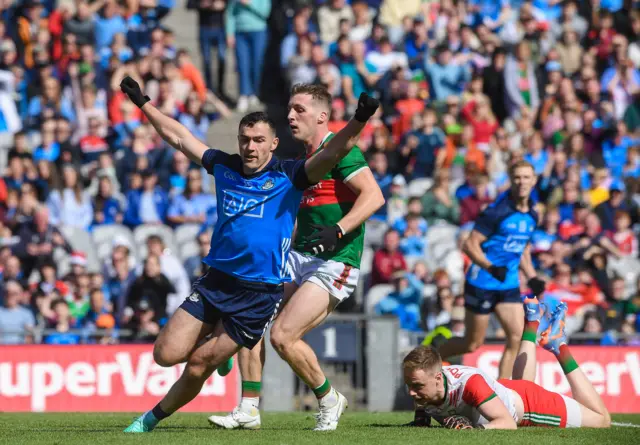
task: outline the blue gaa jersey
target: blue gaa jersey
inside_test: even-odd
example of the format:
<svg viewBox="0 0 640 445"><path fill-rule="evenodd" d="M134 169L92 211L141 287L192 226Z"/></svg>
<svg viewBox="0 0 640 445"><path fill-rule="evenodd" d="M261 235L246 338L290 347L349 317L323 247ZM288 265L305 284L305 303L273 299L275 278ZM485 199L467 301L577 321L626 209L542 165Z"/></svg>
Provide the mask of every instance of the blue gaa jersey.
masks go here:
<svg viewBox="0 0 640 445"><path fill-rule="evenodd" d="M488 238L481 246L486 257L491 263L497 266L505 266L508 270L505 281L501 282L493 277L489 272L474 263L469 269L466 277L467 283L478 288L488 290L505 290L519 288L519 266L522 253L530 240L538 222L538 216L533 207L533 200L529 201L529 212L523 213L517 210L508 190L498 197L495 202L488 206L481 214L475 222L474 229Z"/></svg>
<svg viewBox="0 0 640 445"><path fill-rule="evenodd" d="M303 191L310 185L304 167L305 160L280 160L274 157L263 170L252 175L244 175L240 155L231 155L218 150L208 149L203 156L202 165L215 179L218 217L212 237L210 250L203 262L215 269L250 283L280 284L291 280L286 267L291 243L291 238Z"/></svg>

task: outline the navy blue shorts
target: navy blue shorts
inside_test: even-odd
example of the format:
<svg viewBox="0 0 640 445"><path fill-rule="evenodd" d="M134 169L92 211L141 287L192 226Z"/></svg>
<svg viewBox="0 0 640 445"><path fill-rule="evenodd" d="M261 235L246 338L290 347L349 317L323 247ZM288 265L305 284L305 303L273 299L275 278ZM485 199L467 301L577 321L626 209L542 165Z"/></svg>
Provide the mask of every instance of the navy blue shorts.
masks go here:
<svg viewBox="0 0 640 445"><path fill-rule="evenodd" d="M198 279L193 285L191 294L186 298L180 307L199 320L208 324L215 325L220 319L227 334L239 345L251 349L258 343L275 317L283 296L284 287L280 285L273 285L248 283L211 268L207 273Z"/></svg>
<svg viewBox="0 0 640 445"><path fill-rule="evenodd" d="M482 289L467 283L464 288L465 308L477 314L487 314L491 313L497 304L504 303L522 303L522 300L519 288L503 290L492 290Z"/></svg>

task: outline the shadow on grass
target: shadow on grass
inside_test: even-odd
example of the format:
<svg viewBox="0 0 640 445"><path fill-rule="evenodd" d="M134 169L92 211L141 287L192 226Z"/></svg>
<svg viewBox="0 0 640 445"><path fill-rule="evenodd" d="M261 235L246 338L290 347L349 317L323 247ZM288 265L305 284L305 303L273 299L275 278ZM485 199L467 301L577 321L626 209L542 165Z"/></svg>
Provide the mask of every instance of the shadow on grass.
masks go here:
<svg viewBox="0 0 640 445"><path fill-rule="evenodd" d="M444 428L440 426L422 427L416 427L404 424L384 424L375 423L371 424L367 424L361 426L363 427L380 428L394 428L413 429L417 430L422 429L440 429Z"/></svg>

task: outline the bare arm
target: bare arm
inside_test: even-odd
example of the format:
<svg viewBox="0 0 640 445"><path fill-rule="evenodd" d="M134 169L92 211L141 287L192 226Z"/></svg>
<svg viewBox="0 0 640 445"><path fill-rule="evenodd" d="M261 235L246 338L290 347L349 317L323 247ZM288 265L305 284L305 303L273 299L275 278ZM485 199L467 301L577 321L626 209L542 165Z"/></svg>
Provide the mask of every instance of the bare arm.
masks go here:
<svg viewBox="0 0 640 445"><path fill-rule="evenodd" d="M484 425L484 429L517 429L517 425L504 404L499 397L495 397L490 400L483 403L477 408L481 415L490 421L488 424Z"/></svg>
<svg viewBox="0 0 640 445"><path fill-rule="evenodd" d="M470 258L474 263L486 270L490 268L492 264L486 257L482 249L481 245L487 238L486 236L475 230L473 230L471 234L465 242L463 246L463 250Z"/></svg>
<svg viewBox="0 0 640 445"><path fill-rule="evenodd" d="M360 133L365 126L367 122L380 106L379 101L363 92L360 96L354 118L351 119L344 128L337 133L329 140L324 148L315 155L308 159L305 164L305 171L310 184L314 184L318 182L336 165L346 156L357 143Z"/></svg>
<svg viewBox="0 0 640 445"><path fill-rule="evenodd" d="M314 184L320 181L341 159L345 157L357 142L360 134L365 125L365 122L360 122L352 118L345 127L337 133L326 145L321 151L307 160L305 164L306 173L310 183Z"/></svg>
<svg viewBox="0 0 640 445"><path fill-rule="evenodd" d="M385 200L379 187L375 180L371 171L369 168L364 168L345 184L358 196L352 208L338 223L343 230L345 234L350 232L362 224L377 210L384 204Z"/></svg>
<svg viewBox="0 0 640 445"><path fill-rule="evenodd" d="M174 119L165 115L148 101L140 108L161 137L165 141L175 148L183 153L191 160L199 165L202 165L202 158L208 147L189 132L187 128Z"/></svg>

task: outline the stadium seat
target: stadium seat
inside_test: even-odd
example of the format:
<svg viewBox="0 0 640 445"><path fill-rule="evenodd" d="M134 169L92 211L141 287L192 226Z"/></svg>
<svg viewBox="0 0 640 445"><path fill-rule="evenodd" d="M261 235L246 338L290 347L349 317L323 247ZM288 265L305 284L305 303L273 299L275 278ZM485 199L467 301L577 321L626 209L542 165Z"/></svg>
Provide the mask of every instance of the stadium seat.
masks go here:
<svg viewBox="0 0 640 445"><path fill-rule="evenodd" d="M202 225L193 223L195 224L183 224L177 227L174 232L175 244L182 247L183 243L194 241L199 233Z"/></svg>
<svg viewBox="0 0 640 445"><path fill-rule="evenodd" d="M90 272L98 272L100 269L99 259L97 253L93 240L87 231L80 228L69 226L61 226L60 230L62 234L72 247L74 251L82 252L86 255L87 261L87 270Z"/></svg>
<svg viewBox="0 0 640 445"><path fill-rule="evenodd" d="M394 290L394 286L391 284L379 284L372 287L367 293L365 297L365 313L370 314L375 314L375 308L376 304Z"/></svg>
<svg viewBox="0 0 640 445"><path fill-rule="evenodd" d="M374 257L375 252L371 247L365 246L362 253L360 271L360 275L364 275L370 273L372 269L372 264Z"/></svg>
<svg viewBox="0 0 640 445"><path fill-rule="evenodd" d="M420 179L415 179L411 181L408 185L408 193L409 197L422 197L426 192L433 184L433 179L429 178L418 178Z"/></svg>
<svg viewBox="0 0 640 445"><path fill-rule="evenodd" d="M442 242L436 243L429 245L428 250L430 256L433 261L437 264L442 265L445 258L452 252L458 250L456 244L448 241L444 241Z"/></svg>
<svg viewBox="0 0 640 445"><path fill-rule="evenodd" d="M176 249L175 239L173 231L169 226L163 225L146 224L137 227L134 231L134 239L142 258L146 256L146 241L149 236L154 235L158 235L163 241L166 247L176 254L179 252Z"/></svg>
<svg viewBox="0 0 640 445"><path fill-rule="evenodd" d="M199 246L197 242L192 240L193 241L186 241L182 243L178 244L179 248L179 257L180 261L184 263L185 260L191 257L199 254Z"/></svg>
<svg viewBox="0 0 640 445"><path fill-rule="evenodd" d="M426 284L423 289L423 298L426 300L432 300L436 298L437 290L437 286L434 284Z"/></svg>
<svg viewBox="0 0 640 445"><path fill-rule="evenodd" d="M457 235L460 227L446 223L438 223L429 227L426 234L427 244L428 248L437 244L455 244L457 239Z"/></svg>
<svg viewBox="0 0 640 445"><path fill-rule="evenodd" d="M388 230L389 226L387 223L380 221L374 221L370 220L365 222L365 230L364 245L373 247L374 249L382 246L383 241L385 232Z"/></svg>
<svg viewBox="0 0 640 445"><path fill-rule="evenodd" d="M608 261L608 272L612 275L616 275L622 277L625 281L626 290L625 295L629 297L635 292L637 291L636 284L640 274L640 260L628 256L620 259L616 259L611 256Z"/></svg>
<svg viewBox="0 0 640 445"><path fill-rule="evenodd" d="M126 226L114 224L115 225L106 225L95 227L92 234L93 240L99 260L103 260L110 255L112 250L113 240L118 237L127 240L132 250L131 254L135 256L137 252L136 245L132 232Z"/></svg>

